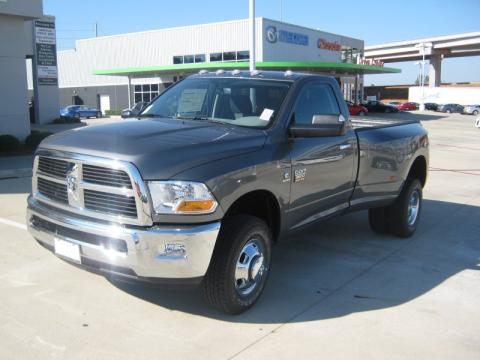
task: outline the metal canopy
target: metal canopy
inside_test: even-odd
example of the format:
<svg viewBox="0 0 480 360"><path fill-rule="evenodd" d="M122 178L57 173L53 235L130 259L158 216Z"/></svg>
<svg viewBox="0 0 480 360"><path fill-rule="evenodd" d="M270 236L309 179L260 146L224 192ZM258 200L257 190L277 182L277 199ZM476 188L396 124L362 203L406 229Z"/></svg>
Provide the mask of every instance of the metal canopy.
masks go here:
<svg viewBox="0 0 480 360"><path fill-rule="evenodd" d="M270 62L256 62L256 68L260 70L285 70L329 73L332 75L341 75L343 76L363 74L401 73L401 69L395 68L358 64L346 63L307 61L274 61ZM208 70L227 69L249 69L249 61L243 61L241 62L210 62L186 64L181 64L154 66L110 69L101 69L93 70L93 75L131 76L146 75L153 75L187 73L195 72L204 69Z"/></svg>

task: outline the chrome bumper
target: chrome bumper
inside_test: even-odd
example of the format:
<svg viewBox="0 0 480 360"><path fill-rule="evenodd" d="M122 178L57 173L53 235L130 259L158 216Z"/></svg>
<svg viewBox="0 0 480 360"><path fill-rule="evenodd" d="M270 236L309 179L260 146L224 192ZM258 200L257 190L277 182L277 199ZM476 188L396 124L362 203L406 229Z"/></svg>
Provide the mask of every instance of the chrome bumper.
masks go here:
<svg viewBox="0 0 480 360"><path fill-rule="evenodd" d="M47 206L30 196L28 199L27 222L28 229L34 238L48 248L54 249L55 238L65 240L80 246L81 264L87 267L94 267L104 272L136 278L187 279L203 277L207 271L220 227L220 221L202 225L156 226L141 228L128 227L84 219L69 213L57 211ZM109 241L115 244L123 246L110 246Z"/></svg>

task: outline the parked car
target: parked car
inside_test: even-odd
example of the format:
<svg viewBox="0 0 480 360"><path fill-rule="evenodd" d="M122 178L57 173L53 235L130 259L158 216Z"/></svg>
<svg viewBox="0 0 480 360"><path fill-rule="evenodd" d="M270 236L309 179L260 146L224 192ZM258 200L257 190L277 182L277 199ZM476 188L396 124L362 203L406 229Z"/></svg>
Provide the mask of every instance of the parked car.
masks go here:
<svg viewBox="0 0 480 360"><path fill-rule="evenodd" d="M60 116L74 117L79 119L83 117L84 118L96 117L98 118L102 117L102 112L97 109L93 108L89 108L85 106L79 105L73 105L60 109Z"/></svg>
<svg viewBox="0 0 480 360"><path fill-rule="evenodd" d="M478 105L469 105L464 107L463 112L464 114L477 115L480 113L480 104L476 104Z"/></svg>
<svg viewBox="0 0 480 360"><path fill-rule="evenodd" d="M58 256L79 266L119 278L172 284L201 285L206 300L223 312L237 314L250 308L260 297L271 269L272 246L292 233L323 219L353 211L369 209L369 224L373 231L405 238L413 235L421 219L422 193L428 170L428 134L420 122L390 119L374 122L359 118L352 122L338 82L333 78L321 75L262 71L260 76L251 71L195 74L171 86L156 98L142 114L142 120L118 122L100 126L90 126L45 139L36 151L31 194L28 199L26 223L35 240ZM345 216L339 226L351 226ZM76 295L88 297L88 291Z"/></svg>
<svg viewBox="0 0 480 360"><path fill-rule="evenodd" d="M386 104L380 101L372 100L373 101L369 101L363 105L368 109L369 112L374 112L389 113L398 112L398 110L395 106L389 105Z"/></svg>
<svg viewBox="0 0 480 360"><path fill-rule="evenodd" d="M404 103L400 103L397 107L398 110L406 111L413 110L417 110L418 108L418 104L413 102L408 102Z"/></svg>
<svg viewBox="0 0 480 360"><path fill-rule="evenodd" d="M425 104L425 109L427 110L431 110L436 111L438 107L438 104L434 103L425 103L424 106Z"/></svg>
<svg viewBox="0 0 480 360"><path fill-rule="evenodd" d="M124 109L121 113L121 117L124 118L134 117L140 114L140 113L148 104L148 102L138 102L130 109Z"/></svg>
<svg viewBox="0 0 480 360"><path fill-rule="evenodd" d="M462 113L464 108L462 105L456 104L446 104L444 105L439 105L437 109L437 111L447 113Z"/></svg>
<svg viewBox="0 0 480 360"><path fill-rule="evenodd" d="M349 110L349 114L353 116L363 116L368 114L368 109L364 106L360 104L354 104L353 102L349 101L346 102Z"/></svg>

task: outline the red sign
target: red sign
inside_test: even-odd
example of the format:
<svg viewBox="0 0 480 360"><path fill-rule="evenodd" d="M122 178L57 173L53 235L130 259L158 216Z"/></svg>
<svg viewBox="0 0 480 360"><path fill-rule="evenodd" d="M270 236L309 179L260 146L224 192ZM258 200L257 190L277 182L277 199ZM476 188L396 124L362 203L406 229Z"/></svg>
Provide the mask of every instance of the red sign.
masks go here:
<svg viewBox="0 0 480 360"><path fill-rule="evenodd" d="M359 57L357 61L358 64L365 65L382 67L384 66L384 62L380 60L372 59L361 58Z"/></svg>
<svg viewBox="0 0 480 360"><path fill-rule="evenodd" d="M329 42L328 40L321 38L319 40L318 38L317 46L318 48L327 50L332 51L341 51L341 45L336 42Z"/></svg>

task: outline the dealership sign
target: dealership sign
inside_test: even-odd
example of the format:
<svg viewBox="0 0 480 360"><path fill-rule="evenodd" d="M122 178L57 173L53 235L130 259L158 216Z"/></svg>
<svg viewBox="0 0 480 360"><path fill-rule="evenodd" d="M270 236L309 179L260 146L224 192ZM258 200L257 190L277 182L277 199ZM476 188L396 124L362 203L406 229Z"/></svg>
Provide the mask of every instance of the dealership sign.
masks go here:
<svg viewBox="0 0 480 360"><path fill-rule="evenodd" d="M384 66L384 62L380 60L372 59L367 59L363 57L358 57L357 60L357 64L364 65L375 66L382 67Z"/></svg>
<svg viewBox="0 0 480 360"><path fill-rule="evenodd" d="M319 38L317 42L317 46L320 50L321 49L332 51L341 51L342 47L341 46L338 42L331 42L323 38Z"/></svg>
<svg viewBox="0 0 480 360"><path fill-rule="evenodd" d="M35 26L34 30L36 51L36 68L38 84L45 85L57 85L58 79L56 49L56 41L55 24L54 22L40 21L35 21Z"/></svg>
<svg viewBox="0 0 480 360"><path fill-rule="evenodd" d="M293 44L297 45L308 46L309 44L309 39L308 35L303 34L284 30L279 30L274 26L268 26L266 29L266 38L268 42L272 43L281 42Z"/></svg>

